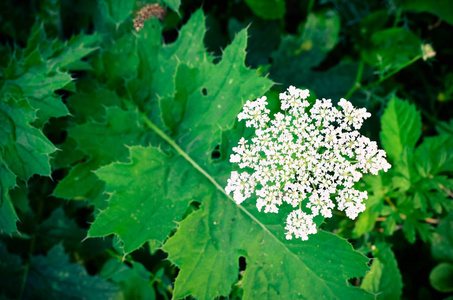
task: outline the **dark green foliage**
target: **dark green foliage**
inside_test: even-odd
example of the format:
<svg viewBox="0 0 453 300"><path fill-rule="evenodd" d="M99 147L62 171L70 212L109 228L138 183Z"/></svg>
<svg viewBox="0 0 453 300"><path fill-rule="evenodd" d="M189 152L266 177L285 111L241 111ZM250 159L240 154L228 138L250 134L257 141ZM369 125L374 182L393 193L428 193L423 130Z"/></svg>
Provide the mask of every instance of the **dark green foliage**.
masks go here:
<svg viewBox="0 0 453 300"><path fill-rule="evenodd" d="M430 299L453 297L453 106L453 47L448 37L453 35L453 7L450 1L336 1L287 1L283 0L207 1L57 0L21 1L3 0L0 4L0 299L212 299ZM388 172L364 176L355 188L368 191L367 209L355 220L348 219L340 212L320 223L319 232L307 241L285 240L283 214L260 214L251 200L237 206L223 190L234 166L228 159L241 136L251 139L250 131L236 119L245 101L266 95L272 112L279 111L278 94L290 85L311 90L310 102L317 98L331 98L334 104L343 97L372 113L361 131L385 150L392 167ZM167 11L164 20L151 17L138 32L132 22L139 8L156 1Z"/></svg>

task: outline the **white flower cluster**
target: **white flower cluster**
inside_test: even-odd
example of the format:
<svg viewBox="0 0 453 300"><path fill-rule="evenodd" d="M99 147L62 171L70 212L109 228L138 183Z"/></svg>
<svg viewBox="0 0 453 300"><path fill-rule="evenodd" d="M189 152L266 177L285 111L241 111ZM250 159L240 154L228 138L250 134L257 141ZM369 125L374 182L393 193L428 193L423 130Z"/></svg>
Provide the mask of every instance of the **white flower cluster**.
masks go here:
<svg viewBox="0 0 453 300"><path fill-rule="evenodd" d="M365 137L361 136L357 130L362 126L363 120L371 116L364 108L356 109L345 99L340 100L338 109L332 106L331 100L317 100L312 106L306 100L310 92L290 86L288 90L280 95L282 113L276 113L271 121L268 115L270 111L266 107L266 96L252 101L247 101L242 111L238 116L239 120L246 120L246 126L255 128L255 136L250 143L242 137L237 147L232 148L235 154L231 155L230 162L239 163L240 169L247 169L241 173L233 171L225 189L228 194L232 193L236 203L240 204L254 193L258 196L256 205L259 211L277 213L281 204L286 203L296 209L288 215L286 222L286 239L296 237L306 241L309 235L317 232L313 218L320 214L326 218L332 217L332 210L335 206L334 199L338 210L344 211L349 218L353 219L366 208L362 200L367 199L367 192L361 192L352 187L361 178L363 173L377 174L380 169L386 171L391 167L385 159L386 154L383 150L379 150L376 143Z"/></svg>

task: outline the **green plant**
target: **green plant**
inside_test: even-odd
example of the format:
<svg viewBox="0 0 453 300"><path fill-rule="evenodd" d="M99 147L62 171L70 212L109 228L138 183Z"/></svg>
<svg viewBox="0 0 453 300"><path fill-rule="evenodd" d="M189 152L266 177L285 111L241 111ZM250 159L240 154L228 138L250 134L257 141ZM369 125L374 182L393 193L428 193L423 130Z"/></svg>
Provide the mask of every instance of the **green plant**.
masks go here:
<svg viewBox="0 0 453 300"><path fill-rule="evenodd" d="M147 7L148 1L115 0L73 1L33 0L27 6L4 0L0 5L0 293L3 298L36 299L171 299L193 298L269 299L374 299L449 297L451 292L451 216L453 192L453 126L451 112L451 46L442 37L453 32L448 3L428 8L425 2L387 1L385 6L379 1L310 1L299 5L290 1L211 1L199 9L201 2L165 0ZM375 176L365 175L353 187L362 193L367 192L366 208L355 221L331 207L315 218L317 232L304 241L297 239L287 240L284 222L291 210L281 207L278 214L260 214L251 200L238 205L225 190L231 173L238 169L229 160L241 138L252 139L255 132L236 119L247 101L267 96L269 113L281 116L279 95L289 85L309 89L308 105L316 105L316 97L347 98L357 107L364 107L372 114L360 131L384 149L392 168Z"/></svg>

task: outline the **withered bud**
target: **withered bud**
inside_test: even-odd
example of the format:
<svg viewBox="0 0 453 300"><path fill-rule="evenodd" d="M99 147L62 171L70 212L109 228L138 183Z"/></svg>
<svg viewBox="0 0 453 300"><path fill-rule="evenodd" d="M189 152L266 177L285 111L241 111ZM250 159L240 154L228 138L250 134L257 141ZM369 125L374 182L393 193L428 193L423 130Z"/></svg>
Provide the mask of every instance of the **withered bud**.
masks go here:
<svg viewBox="0 0 453 300"><path fill-rule="evenodd" d="M163 20L166 16L166 12L164 8L160 5L156 3L154 4L148 4L138 11L137 15L133 21L134 25L134 27L137 31L141 30L144 26L145 21L151 18L157 18L161 20Z"/></svg>

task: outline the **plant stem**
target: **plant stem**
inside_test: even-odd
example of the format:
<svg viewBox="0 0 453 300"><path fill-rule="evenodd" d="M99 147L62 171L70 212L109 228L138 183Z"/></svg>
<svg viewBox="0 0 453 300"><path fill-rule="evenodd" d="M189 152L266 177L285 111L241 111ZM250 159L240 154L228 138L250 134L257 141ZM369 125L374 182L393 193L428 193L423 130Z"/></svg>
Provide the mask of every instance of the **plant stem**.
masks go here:
<svg viewBox="0 0 453 300"><path fill-rule="evenodd" d="M360 60L360 61L356 77L355 81L353 85L346 95L345 98L348 99L355 91L356 90L360 88L361 86L360 82L361 82L364 67L364 63L363 60Z"/></svg>
<svg viewBox="0 0 453 300"><path fill-rule="evenodd" d="M314 6L314 0L310 0L307 7L307 16L311 14L313 6Z"/></svg>
<svg viewBox="0 0 453 300"><path fill-rule="evenodd" d="M394 28L397 27L398 24L401 16L402 10L401 8L398 8L395 18L393 25Z"/></svg>
<svg viewBox="0 0 453 300"><path fill-rule="evenodd" d="M363 86L360 83L363 71L364 64L361 60L358 70L355 83L354 84L345 97L345 98L349 98L357 89L366 90L379 84L389 78L403 69L411 65L423 57L419 55L409 61L398 68L390 72L383 76L378 80L367 85Z"/></svg>
<svg viewBox="0 0 453 300"><path fill-rule="evenodd" d="M430 218L426 218L422 220L429 224L438 224L440 221L438 219ZM379 217L375 219L377 220L375 221L379 222L382 222L387 220L387 217ZM404 217L403 219L405 219Z"/></svg>

